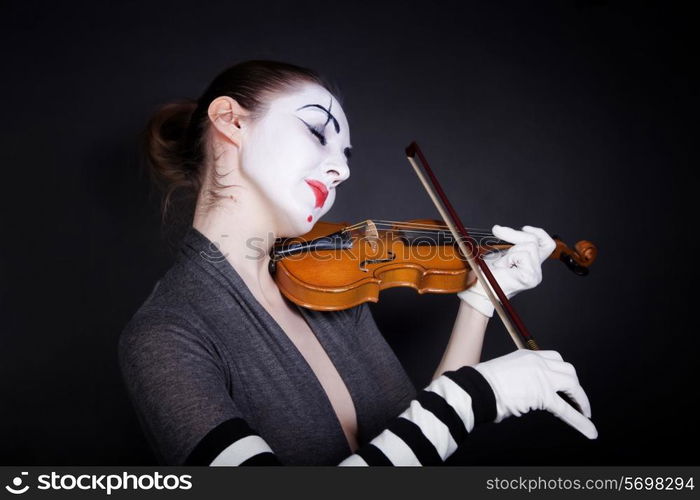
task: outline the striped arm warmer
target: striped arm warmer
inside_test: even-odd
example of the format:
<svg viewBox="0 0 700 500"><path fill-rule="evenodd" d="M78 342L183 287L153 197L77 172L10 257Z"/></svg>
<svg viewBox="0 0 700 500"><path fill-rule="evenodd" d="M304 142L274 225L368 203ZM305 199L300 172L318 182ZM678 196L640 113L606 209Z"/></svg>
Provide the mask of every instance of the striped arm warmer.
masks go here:
<svg viewBox="0 0 700 500"><path fill-rule="evenodd" d="M495 396L489 384L479 372L470 366L465 366L455 371L449 371L432 381L411 403L408 409L399 415L384 431L338 465L343 466L388 465L409 465L415 466L428 465L439 465L450 456L478 423L495 421L496 415L496 405Z"/></svg>
<svg viewBox="0 0 700 500"><path fill-rule="evenodd" d="M449 371L432 381L411 403L407 409L393 420L387 428L338 465L343 466L371 466L375 465L398 466L414 466L439 465L450 456L478 423L495 421L496 415L496 404L494 392L484 377L472 367L466 365L455 371ZM206 435L190 454L184 465L238 466L251 465L281 465L280 461L265 441L253 431L243 419L235 418L222 423ZM222 451L221 443L230 443Z"/></svg>

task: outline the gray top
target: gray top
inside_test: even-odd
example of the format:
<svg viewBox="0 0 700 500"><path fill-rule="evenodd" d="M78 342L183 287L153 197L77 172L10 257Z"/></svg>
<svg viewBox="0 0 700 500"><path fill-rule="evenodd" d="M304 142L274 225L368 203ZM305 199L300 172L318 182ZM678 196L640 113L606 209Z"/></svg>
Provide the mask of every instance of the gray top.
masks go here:
<svg viewBox="0 0 700 500"><path fill-rule="evenodd" d="M335 465L352 453L326 393L306 360L282 329L251 293L240 276L210 240L191 226L182 240L175 262L157 283L153 291L126 326L119 339L119 359L124 381L144 432L160 463L177 465L183 463L198 444L219 425L231 419L244 419L269 445L283 463L293 465ZM298 307L347 386L356 410L360 445L366 443L376 435L416 397L416 390L397 358L377 328L366 303L344 311L320 312ZM217 444L224 450L228 442Z"/></svg>

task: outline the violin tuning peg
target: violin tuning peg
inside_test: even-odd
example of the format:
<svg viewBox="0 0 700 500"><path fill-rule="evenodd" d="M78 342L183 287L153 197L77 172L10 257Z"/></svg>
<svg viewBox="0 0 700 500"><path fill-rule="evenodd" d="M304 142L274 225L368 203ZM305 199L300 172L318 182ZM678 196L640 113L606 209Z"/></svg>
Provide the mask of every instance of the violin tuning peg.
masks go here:
<svg viewBox="0 0 700 500"><path fill-rule="evenodd" d="M562 253L559 259L575 274L579 276L587 276L589 272L589 269L577 263L571 255L567 255Z"/></svg>

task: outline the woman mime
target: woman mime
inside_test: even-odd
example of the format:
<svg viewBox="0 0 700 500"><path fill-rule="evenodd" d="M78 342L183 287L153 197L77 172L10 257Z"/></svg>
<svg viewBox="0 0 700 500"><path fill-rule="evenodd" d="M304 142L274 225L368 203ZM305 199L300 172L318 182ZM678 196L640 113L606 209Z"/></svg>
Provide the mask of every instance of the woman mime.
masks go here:
<svg viewBox="0 0 700 500"><path fill-rule="evenodd" d="M166 185L165 208L176 189L190 189L196 196L194 216L179 247L176 260L126 326L119 340L119 358L124 381L149 444L162 464L223 465L283 464L298 465L430 465L441 464L477 425L539 409L547 409L592 440L598 435L590 419L590 406L573 367L554 351L520 351L479 363L484 331L494 309L478 284L459 294L460 308L447 348L430 384L418 392L377 328L366 303L343 311L321 312L298 307L281 294L268 270L269 251L276 238L303 235L331 208L339 185L349 177L350 131L341 105L325 81L308 69L273 61L249 61L232 66L217 76L198 100L165 105L153 116L148 128L148 157L155 179ZM509 297L542 281L540 263L551 253L554 243L544 230L528 226L518 230L495 225L494 235L515 245L488 263ZM567 392L583 410L579 413L555 392Z"/></svg>

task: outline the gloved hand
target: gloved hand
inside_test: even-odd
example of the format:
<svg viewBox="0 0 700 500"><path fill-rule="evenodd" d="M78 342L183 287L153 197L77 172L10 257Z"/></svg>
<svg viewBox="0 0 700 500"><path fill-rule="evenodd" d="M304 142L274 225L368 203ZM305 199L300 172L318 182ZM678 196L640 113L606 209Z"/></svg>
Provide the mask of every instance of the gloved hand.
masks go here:
<svg viewBox="0 0 700 500"><path fill-rule="evenodd" d="M543 229L525 225L520 232L509 227L494 225L492 229L493 235L500 239L515 244L507 250L489 253L483 257L493 275L507 297L511 298L520 291L532 288L539 284L542 280L541 263L549 257L556 247L556 243ZM483 314L489 317L493 316L494 308L480 282L456 295Z"/></svg>
<svg viewBox="0 0 700 500"><path fill-rule="evenodd" d="M492 388L496 396L497 416L495 422L499 422L510 416L519 416L533 409L545 409L579 431L590 439L595 439L598 434L594 424L590 421L591 413L590 403L578 380L575 369L572 364L564 362L560 354L554 350L536 351L520 349L508 354L473 366L482 374ZM558 395L557 391L565 392L581 409L582 413L577 411Z"/></svg>

